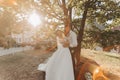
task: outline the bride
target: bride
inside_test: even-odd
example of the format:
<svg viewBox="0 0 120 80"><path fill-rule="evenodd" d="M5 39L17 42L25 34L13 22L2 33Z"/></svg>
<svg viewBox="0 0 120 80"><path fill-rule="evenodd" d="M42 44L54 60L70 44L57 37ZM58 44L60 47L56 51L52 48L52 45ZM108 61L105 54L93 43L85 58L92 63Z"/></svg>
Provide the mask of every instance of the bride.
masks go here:
<svg viewBox="0 0 120 80"><path fill-rule="evenodd" d="M43 63L38 66L38 70L45 71L45 80L74 80L73 64L72 61L71 55L68 47L69 41L65 36L63 32L61 30L57 30L56 35L57 33L57 49L49 59L47 62L48 63Z"/></svg>

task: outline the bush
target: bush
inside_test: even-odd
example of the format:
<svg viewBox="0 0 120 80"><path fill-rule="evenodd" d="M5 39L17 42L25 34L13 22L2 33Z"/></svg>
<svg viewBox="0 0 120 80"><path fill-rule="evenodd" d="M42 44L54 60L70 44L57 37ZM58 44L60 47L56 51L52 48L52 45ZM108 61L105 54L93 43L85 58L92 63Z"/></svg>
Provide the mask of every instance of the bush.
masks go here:
<svg viewBox="0 0 120 80"><path fill-rule="evenodd" d="M6 39L4 37L0 37L0 47L2 47L7 48L8 45Z"/></svg>
<svg viewBox="0 0 120 80"><path fill-rule="evenodd" d="M0 37L0 47L9 48L17 46L16 45L16 41L14 39L10 38Z"/></svg>

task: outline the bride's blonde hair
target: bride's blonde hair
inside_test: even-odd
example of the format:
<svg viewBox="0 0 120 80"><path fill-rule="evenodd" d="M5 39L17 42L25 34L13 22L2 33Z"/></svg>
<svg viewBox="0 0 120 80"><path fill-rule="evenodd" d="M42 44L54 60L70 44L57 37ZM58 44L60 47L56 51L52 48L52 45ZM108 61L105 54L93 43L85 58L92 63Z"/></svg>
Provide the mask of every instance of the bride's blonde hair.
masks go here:
<svg viewBox="0 0 120 80"><path fill-rule="evenodd" d="M60 30L56 30L56 34L57 32L61 32L63 39L65 36L64 31Z"/></svg>

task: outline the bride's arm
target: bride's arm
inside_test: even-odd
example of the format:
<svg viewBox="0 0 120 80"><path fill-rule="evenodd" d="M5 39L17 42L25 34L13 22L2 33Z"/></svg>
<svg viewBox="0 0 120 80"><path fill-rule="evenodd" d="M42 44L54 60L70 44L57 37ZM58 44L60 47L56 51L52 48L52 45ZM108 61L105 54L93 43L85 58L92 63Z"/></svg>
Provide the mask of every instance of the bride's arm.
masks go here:
<svg viewBox="0 0 120 80"><path fill-rule="evenodd" d="M56 40L54 45L47 49L46 51L48 52L54 50L55 50L55 49L57 46L57 40Z"/></svg>
<svg viewBox="0 0 120 80"><path fill-rule="evenodd" d="M63 45L63 47L69 47L70 44L68 39L65 39Z"/></svg>
<svg viewBox="0 0 120 80"><path fill-rule="evenodd" d="M56 44L51 47L52 48L47 49L47 51L51 51L55 49L57 46L57 44Z"/></svg>

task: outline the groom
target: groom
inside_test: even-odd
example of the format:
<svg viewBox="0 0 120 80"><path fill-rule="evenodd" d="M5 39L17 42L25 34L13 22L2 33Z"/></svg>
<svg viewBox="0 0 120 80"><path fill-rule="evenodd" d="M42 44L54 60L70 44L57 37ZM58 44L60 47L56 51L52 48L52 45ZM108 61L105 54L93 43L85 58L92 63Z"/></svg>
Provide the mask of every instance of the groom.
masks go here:
<svg viewBox="0 0 120 80"><path fill-rule="evenodd" d="M71 30L70 27L66 27L65 30L65 34L67 38L68 36L69 42L69 46L68 46L70 50L72 58L74 70L75 72L75 65L77 62L76 58L77 60L77 55L74 53L75 49L76 48L78 44L77 40L77 36L76 33ZM67 43L66 42L66 44L67 44Z"/></svg>

